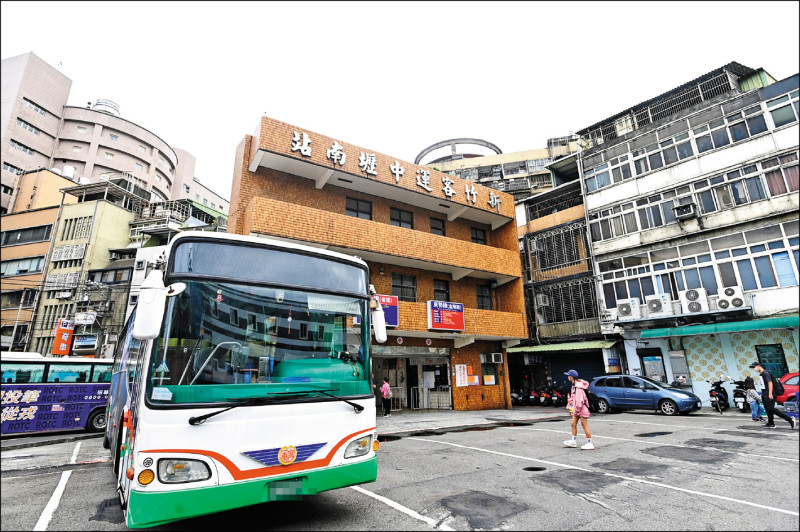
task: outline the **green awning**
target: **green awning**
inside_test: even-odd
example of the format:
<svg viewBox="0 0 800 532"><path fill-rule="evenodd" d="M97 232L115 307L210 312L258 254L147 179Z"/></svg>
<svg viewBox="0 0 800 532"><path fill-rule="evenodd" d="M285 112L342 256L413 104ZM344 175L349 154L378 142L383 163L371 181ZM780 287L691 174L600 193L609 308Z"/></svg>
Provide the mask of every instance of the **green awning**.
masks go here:
<svg viewBox="0 0 800 532"><path fill-rule="evenodd" d="M791 314L782 316L744 321L709 324L684 326L683 327L663 328L644 330L641 333L641 339L677 336L708 335L712 334L736 332L755 330L774 329L786 328L799 326L799 314Z"/></svg>
<svg viewBox="0 0 800 532"><path fill-rule="evenodd" d="M223 218L227 219L227 215L217 210L204 205L192 200L191 201L193 206L216 218Z"/></svg>
<svg viewBox="0 0 800 532"><path fill-rule="evenodd" d="M571 342L556 344L542 345L523 347L515 347L506 349L507 353L523 353L542 352L591 349L610 348L617 342L613 340L592 340L594 341Z"/></svg>

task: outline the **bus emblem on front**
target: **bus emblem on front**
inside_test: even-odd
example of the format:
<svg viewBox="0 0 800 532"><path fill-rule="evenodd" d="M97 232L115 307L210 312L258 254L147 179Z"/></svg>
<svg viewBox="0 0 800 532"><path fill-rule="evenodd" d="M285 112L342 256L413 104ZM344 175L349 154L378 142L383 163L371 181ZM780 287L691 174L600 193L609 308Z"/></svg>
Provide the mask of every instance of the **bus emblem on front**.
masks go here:
<svg viewBox="0 0 800 532"><path fill-rule="evenodd" d="M281 464L285 465L289 465L293 463L297 457L297 449L293 446L283 446L278 452L278 459Z"/></svg>

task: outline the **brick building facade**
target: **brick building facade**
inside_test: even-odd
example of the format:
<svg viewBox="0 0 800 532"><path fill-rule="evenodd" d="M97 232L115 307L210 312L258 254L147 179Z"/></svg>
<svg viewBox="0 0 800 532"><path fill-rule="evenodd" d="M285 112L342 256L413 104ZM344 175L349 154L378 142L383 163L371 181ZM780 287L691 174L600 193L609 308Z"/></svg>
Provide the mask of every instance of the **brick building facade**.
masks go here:
<svg viewBox="0 0 800 532"><path fill-rule="evenodd" d="M527 336L522 281L512 196L458 178L262 116L255 136L247 135L237 148L232 190L228 232L289 240L359 256L369 263L372 283L379 294L398 296L398 322L384 345L374 345L373 375L377 385L387 376L395 390L395 408L449 408L471 410L511 407L506 350ZM429 330L428 300L463 304L463 328Z"/></svg>

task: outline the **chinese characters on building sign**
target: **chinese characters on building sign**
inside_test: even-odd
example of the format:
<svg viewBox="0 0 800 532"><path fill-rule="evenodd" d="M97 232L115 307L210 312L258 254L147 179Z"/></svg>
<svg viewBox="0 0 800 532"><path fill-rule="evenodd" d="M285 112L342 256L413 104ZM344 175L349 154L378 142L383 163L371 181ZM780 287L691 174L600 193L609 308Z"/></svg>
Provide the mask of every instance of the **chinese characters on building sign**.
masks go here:
<svg viewBox="0 0 800 532"><path fill-rule="evenodd" d="M298 152L304 157L312 156L311 139L306 132L294 131L291 144L291 151ZM361 172L369 176L378 176L377 154L360 152L358 163ZM342 145L334 140L330 148L326 150L327 159L335 165L344 166L347 156ZM423 169L417 169L415 173L416 185L429 193L434 191L429 170ZM447 175L443 175L442 180L443 186L441 190L448 199L457 195L457 191L453 188L455 181ZM396 160L388 167L398 185L405 174L405 168ZM466 201L476 204L478 193L474 184L466 183L465 188ZM494 191L489 191L490 196L488 202L489 207L500 212L502 200Z"/></svg>

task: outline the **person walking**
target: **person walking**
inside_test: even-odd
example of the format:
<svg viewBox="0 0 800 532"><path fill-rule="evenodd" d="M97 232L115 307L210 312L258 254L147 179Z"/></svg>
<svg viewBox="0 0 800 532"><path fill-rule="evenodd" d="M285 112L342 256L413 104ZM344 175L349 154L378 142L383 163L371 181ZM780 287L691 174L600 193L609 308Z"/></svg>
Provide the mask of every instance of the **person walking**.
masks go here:
<svg viewBox="0 0 800 532"><path fill-rule="evenodd" d="M577 447L577 429L578 419L580 421L587 439L587 443L580 447L583 450L594 450L591 433L588 426L588 419L590 415L586 393L589 385L587 381L578 378L579 374L576 370L572 369L565 373L572 385L570 396L567 407L570 411L572 416L571 426L572 436L571 440L564 441L564 446L572 448Z"/></svg>
<svg viewBox="0 0 800 532"><path fill-rule="evenodd" d="M774 386L775 378L767 371L764 368L760 362L754 362L748 367L757 370L763 381L762 399L767 415L767 422L765 425L766 428L775 428L774 420L773 416L776 415L789 423L793 430L796 426L795 419L786 415L786 414L775 409L775 402L777 395L774 390Z"/></svg>
<svg viewBox="0 0 800 532"><path fill-rule="evenodd" d="M383 413L383 417L387 417L391 416L390 411L391 407L390 403L391 395L391 391L389 383L388 378L384 377L384 382L381 388L382 401L384 414Z"/></svg>
<svg viewBox="0 0 800 532"><path fill-rule="evenodd" d="M759 415L760 410L761 398L760 394L756 390L753 378L748 376L744 381L744 385L746 392L746 399L751 408L752 421L756 422L763 421L763 418Z"/></svg>

